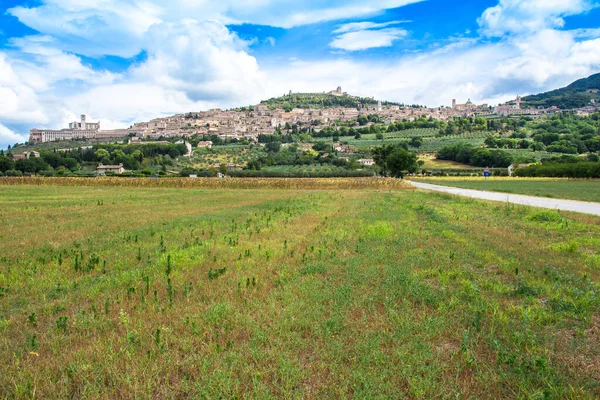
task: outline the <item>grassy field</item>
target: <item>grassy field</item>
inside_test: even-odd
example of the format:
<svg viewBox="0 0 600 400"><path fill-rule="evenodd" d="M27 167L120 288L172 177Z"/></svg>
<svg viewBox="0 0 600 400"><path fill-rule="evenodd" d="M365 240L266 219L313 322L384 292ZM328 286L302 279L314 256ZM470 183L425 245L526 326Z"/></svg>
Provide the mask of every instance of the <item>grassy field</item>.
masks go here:
<svg viewBox="0 0 600 400"><path fill-rule="evenodd" d="M17 398L389 398L594 398L600 396L600 303L600 218L486 203L439 194L401 190L257 190L44 186L16 185L0 188L0 397Z"/></svg>
<svg viewBox="0 0 600 400"><path fill-rule="evenodd" d="M469 178L471 177L449 177L445 178L435 177L429 178L418 178L417 180L433 184L471 189L510 193L561 199L578 200L592 202L600 202L600 180L579 180L532 178L507 178L489 177L485 183L483 177Z"/></svg>
<svg viewBox="0 0 600 400"><path fill-rule="evenodd" d="M461 169L474 168L466 164L462 164L454 161L444 160L438 160L434 155L427 154L419 156L419 160L424 161L423 169Z"/></svg>

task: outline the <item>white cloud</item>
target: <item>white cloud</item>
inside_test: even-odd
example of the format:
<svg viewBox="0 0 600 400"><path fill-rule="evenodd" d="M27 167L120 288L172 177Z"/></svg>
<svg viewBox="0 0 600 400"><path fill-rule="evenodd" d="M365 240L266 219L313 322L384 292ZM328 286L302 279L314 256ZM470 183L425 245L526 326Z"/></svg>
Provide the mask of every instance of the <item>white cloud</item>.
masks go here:
<svg viewBox="0 0 600 400"><path fill-rule="evenodd" d="M592 0L500 0L498 5L491 7L486 10L478 21L483 33L488 36L501 36L507 33L528 33L537 31L548 28L560 28L564 26L564 17L581 14L598 6L596 2Z"/></svg>
<svg viewBox="0 0 600 400"><path fill-rule="evenodd" d="M62 50L90 56L115 55L128 58L137 55L143 48L145 34L155 24L175 22L187 18L202 20L218 20L224 23L253 23L288 28L321 22L353 18L379 14L384 10L422 1L417 0L315 0L308 2L301 2L294 0L249 0L242 2L235 0L207 1L183 0L175 0L168 2L161 0L44 0L42 5L30 7L20 6L9 9L8 13L18 18L20 22L42 33L59 39L58 44Z"/></svg>
<svg viewBox="0 0 600 400"><path fill-rule="evenodd" d="M364 50L372 48L384 47L388 47L392 45L394 41L407 37L408 33L406 30L395 28L384 28L386 29L370 30L361 30L348 32L335 37L329 45L330 47L349 51L355 51Z"/></svg>
<svg viewBox="0 0 600 400"><path fill-rule="evenodd" d="M350 32L355 32L370 29L379 29L394 25L397 25L402 23L411 22L409 21L391 21L383 23L377 23L369 21L365 21L363 22L357 22L349 23L341 25L338 29L335 30L331 33L340 34Z"/></svg>
<svg viewBox="0 0 600 400"><path fill-rule="evenodd" d="M229 100L233 98L243 99L260 89L256 84L261 80L257 60L247 53L247 44L232 33L222 23L215 21L200 22L193 20L185 20L175 24L164 24L152 26L146 38L147 43L148 61L130 71L134 81L154 82L160 86L181 91L193 101L204 100Z"/></svg>
<svg viewBox="0 0 600 400"><path fill-rule="evenodd" d="M28 140L27 136L17 134L0 123L0 149L8 148L8 145L12 145L16 143L22 143Z"/></svg>
<svg viewBox="0 0 600 400"><path fill-rule="evenodd" d="M239 20L286 28L294 27L322 22L356 18L380 14L383 10L401 7L406 5L420 2L425 0L315 0L311 1L283 0L259 0L246 2L246 8L239 7L240 1L230 0L236 5L229 10L236 10L226 15Z"/></svg>
<svg viewBox="0 0 600 400"><path fill-rule="evenodd" d="M47 0L43 5L29 8L20 6L9 9L8 13L18 18L20 22L42 33L59 39L58 44L62 50L69 51L90 56L99 56L108 54L126 57L132 57L140 51L141 40L148 29L155 23L160 23L161 8L149 2L138 2L130 0L101 0L97 1L81 0Z"/></svg>
<svg viewBox="0 0 600 400"><path fill-rule="evenodd" d="M12 126L26 122L29 127L61 128L76 118L76 114L85 113L101 119L103 128L126 126L133 121L147 120L157 116L216 107L227 107L233 104L247 104L258 99L264 91L261 85L266 79L259 69L256 59L247 53L247 44L218 21L197 21L189 19L176 23L164 23L155 25L142 37L148 58L121 74L111 74L104 71L95 71L83 65L77 56L52 48L53 41L46 37L36 36L11 41L12 45L20 51L11 51L12 59L7 52L0 52L0 120Z"/></svg>
<svg viewBox="0 0 600 400"><path fill-rule="evenodd" d="M600 38L579 42L574 39L574 33L566 32L544 31L533 37L519 38L493 43L481 44L469 39L454 43L434 51L405 56L396 61L342 60L319 62L293 62L288 68L269 71L269 93L283 93L288 90L324 91L340 85L349 93L414 104L423 104L431 106L449 105L452 98L495 104L514 98L518 94L537 93L566 85L577 79L600 71Z"/></svg>

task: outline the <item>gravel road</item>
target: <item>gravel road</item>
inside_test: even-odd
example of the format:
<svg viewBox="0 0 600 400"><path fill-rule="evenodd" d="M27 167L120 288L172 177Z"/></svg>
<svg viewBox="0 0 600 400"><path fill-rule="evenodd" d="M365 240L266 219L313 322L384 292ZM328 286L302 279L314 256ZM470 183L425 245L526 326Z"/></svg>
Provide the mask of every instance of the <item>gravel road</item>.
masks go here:
<svg viewBox="0 0 600 400"><path fill-rule="evenodd" d="M418 182L407 181L418 188L473 198L487 200L505 202L529 206L567 211L572 211L600 216L600 203L545 198L522 195L483 191L468 189L449 187Z"/></svg>

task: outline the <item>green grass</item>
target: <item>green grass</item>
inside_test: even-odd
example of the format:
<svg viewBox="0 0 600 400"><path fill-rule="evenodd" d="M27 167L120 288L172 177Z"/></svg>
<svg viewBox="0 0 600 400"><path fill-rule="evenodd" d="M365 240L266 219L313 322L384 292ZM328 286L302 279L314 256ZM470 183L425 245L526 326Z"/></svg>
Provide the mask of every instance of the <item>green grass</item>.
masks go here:
<svg viewBox="0 0 600 400"><path fill-rule="evenodd" d="M430 169L468 169L473 167L469 165L447 160L438 160L435 156L427 155L421 155L418 159L424 161L422 168L429 170Z"/></svg>
<svg viewBox="0 0 600 400"><path fill-rule="evenodd" d="M423 180L424 182L441 185L471 189L493 191L497 192L519 194L550 198L576 200L600 203L600 180L549 180L518 178L511 179L490 177L486 182L482 177L478 179L442 178L435 178Z"/></svg>
<svg viewBox="0 0 600 400"><path fill-rule="evenodd" d="M481 202L439 194L404 191L209 190L146 188L41 186L3 186L0 195L0 398L363 398L593 398L599 396L599 330L600 227L599 218Z"/></svg>

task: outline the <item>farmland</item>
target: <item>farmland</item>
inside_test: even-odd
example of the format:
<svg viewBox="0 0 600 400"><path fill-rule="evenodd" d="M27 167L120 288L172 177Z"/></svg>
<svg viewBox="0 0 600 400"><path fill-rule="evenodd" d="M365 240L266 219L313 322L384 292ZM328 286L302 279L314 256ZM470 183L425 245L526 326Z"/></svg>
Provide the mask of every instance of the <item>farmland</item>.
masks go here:
<svg viewBox="0 0 600 400"><path fill-rule="evenodd" d="M513 178L491 177L484 182L482 176L474 178L456 177L439 178L441 177L429 178L418 178L417 180L433 184L471 189L492 191L505 193L520 194L535 196L561 199L578 200L592 202L600 202L600 180L575 180L548 178Z"/></svg>
<svg viewBox="0 0 600 400"><path fill-rule="evenodd" d="M244 184L252 191L212 185L210 190L172 179L171 187L159 187L161 180L111 179L89 181L47 178L0 186L0 345L0 397L31 398L430 398L434 397L463 398L594 398L600 396L600 305L598 298L600 274L600 219L589 216L486 203L444 195L407 190L386 180L313 180L278 180L211 180ZM277 184L295 190L268 190Z"/></svg>
<svg viewBox="0 0 600 400"><path fill-rule="evenodd" d="M383 144L408 144L411 138L416 137L423 139L423 143L420 147L411 149L426 152L433 152L439 150L445 146L457 143L464 143L476 146L483 145L485 138L492 134L489 132L475 132L451 135L440 137L439 130L431 128L416 128L393 132L387 132L383 134L384 140L378 140L375 134L363 134L359 140L352 137L341 137L340 141L356 147L363 150L367 150L373 146L380 146ZM321 141L332 142L332 138L319 138L314 141Z"/></svg>

